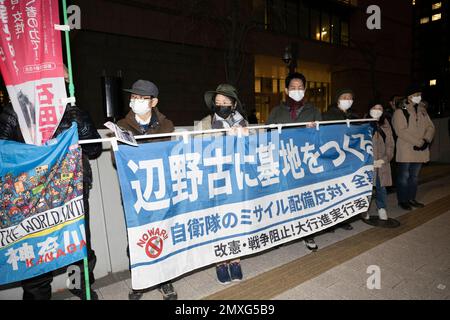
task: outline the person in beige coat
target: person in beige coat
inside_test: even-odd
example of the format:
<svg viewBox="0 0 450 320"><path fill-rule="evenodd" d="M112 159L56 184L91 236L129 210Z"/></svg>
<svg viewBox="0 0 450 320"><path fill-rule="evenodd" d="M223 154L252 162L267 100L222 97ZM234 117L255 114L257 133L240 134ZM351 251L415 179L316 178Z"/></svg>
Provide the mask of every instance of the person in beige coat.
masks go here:
<svg viewBox="0 0 450 320"><path fill-rule="evenodd" d="M428 114L424 104L421 100L422 91L420 87L412 85L407 90L406 94L407 100L403 107L395 110L392 121L394 129L398 138L397 139L396 161L397 163L397 178L396 182L398 203L400 207L406 210L411 210L415 207L424 207L424 205L416 200L418 177L422 164L430 161L430 155L429 146L433 139L435 132L435 128Z"/></svg>
<svg viewBox="0 0 450 320"><path fill-rule="evenodd" d="M387 119L382 104L376 104L369 110L370 117L379 120L376 122L372 122L374 130L373 137L374 175L374 179L376 187L376 203L380 220L388 220L387 210L387 196L386 187L392 185L392 180L390 163L394 155L395 144L391 127ZM369 220L369 213L367 212L364 218Z"/></svg>

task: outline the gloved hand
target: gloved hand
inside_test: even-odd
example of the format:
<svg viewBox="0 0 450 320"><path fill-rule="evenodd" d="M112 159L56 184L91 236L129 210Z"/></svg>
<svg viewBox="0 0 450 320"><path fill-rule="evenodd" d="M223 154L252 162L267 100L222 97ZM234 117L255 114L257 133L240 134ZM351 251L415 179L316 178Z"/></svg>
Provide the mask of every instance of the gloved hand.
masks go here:
<svg viewBox="0 0 450 320"><path fill-rule="evenodd" d="M422 146L420 147L415 146L412 148L416 151L423 151L427 149L429 145L429 143L425 140L423 140L424 142Z"/></svg>
<svg viewBox="0 0 450 320"><path fill-rule="evenodd" d="M378 159L380 160L375 160L374 163L374 168L381 168L384 163L384 160L382 159Z"/></svg>

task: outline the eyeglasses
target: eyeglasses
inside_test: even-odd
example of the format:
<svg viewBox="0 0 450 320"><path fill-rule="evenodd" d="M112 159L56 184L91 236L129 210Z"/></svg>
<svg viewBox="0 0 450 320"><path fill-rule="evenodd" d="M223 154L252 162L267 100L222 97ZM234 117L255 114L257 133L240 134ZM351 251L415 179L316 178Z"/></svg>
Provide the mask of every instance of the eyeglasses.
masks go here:
<svg viewBox="0 0 450 320"><path fill-rule="evenodd" d="M134 100L138 100L151 101L153 97L149 96L132 95L131 95L130 99Z"/></svg>

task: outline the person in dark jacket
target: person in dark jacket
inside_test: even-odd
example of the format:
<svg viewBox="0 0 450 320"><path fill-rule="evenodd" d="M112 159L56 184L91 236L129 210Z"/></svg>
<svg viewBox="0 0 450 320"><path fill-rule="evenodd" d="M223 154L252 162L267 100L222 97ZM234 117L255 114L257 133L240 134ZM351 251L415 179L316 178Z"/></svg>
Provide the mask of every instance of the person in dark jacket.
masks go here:
<svg viewBox="0 0 450 320"><path fill-rule="evenodd" d="M327 110L322 116L324 121L340 120L353 119L358 119L359 115L353 112L352 108L354 101L355 96L353 91L350 89L342 89L337 91L335 99L335 103L329 106Z"/></svg>
<svg viewBox="0 0 450 320"><path fill-rule="evenodd" d="M288 75L285 81L285 86L286 102L281 102L281 104L273 109L268 117L267 124L293 123L321 121L322 117L319 109L318 109L304 98L306 89L306 79L304 75L300 73L293 73Z"/></svg>
<svg viewBox="0 0 450 320"><path fill-rule="evenodd" d="M288 75L285 80L285 86L286 102L283 102L272 110L267 121L267 124L276 124L293 123L308 122L307 127L313 127L315 121L321 121L322 119L320 111L311 103L305 101L306 78L303 74L295 72ZM307 236L303 240L307 248L312 251L316 251L318 248L313 236Z"/></svg>
<svg viewBox="0 0 450 320"><path fill-rule="evenodd" d="M86 241L87 245L90 284L92 285L95 281L93 271L96 261L95 251L91 248L89 221L89 191L92 185L92 173L89 160L97 158L102 153L102 147L101 143L94 143L81 145L82 151L83 179L83 199L85 214ZM78 106L67 105L65 111L57 129L52 137L54 138L71 127L72 122L76 122L78 126L78 134L80 140L91 139L98 139L100 136L95 128L89 114ZM47 300L51 298L51 283L53 280L53 273L49 272L38 276L22 281L23 295L23 300ZM25 143L20 129L17 115L14 110L10 102L3 110L0 116L0 139ZM69 290L74 294L82 299L86 299L86 293L84 277L84 270L83 259L75 264L79 266L81 273L81 288ZM91 299L98 299L96 292L91 289Z"/></svg>
<svg viewBox="0 0 450 320"><path fill-rule="evenodd" d="M134 135L142 135L164 133L169 133L174 131L174 126L171 120L167 119L157 108L159 91L157 87L153 82L145 80L138 80L133 84L131 89L125 89L124 91L131 93L129 106L131 110L128 113L125 118L118 121L117 125L123 129L128 130ZM177 294L171 282L169 281L159 285L158 289L163 296L163 300L177 300ZM129 300L137 300L141 299L144 293L151 288L139 290L131 290L129 293ZM152 139L149 141L167 140L167 138L161 139ZM129 256L129 247L127 250Z"/></svg>
<svg viewBox="0 0 450 320"><path fill-rule="evenodd" d="M353 119L357 119L360 117L355 113L353 113L352 108L354 100L355 95L353 90L345 88L337 91L335 98L336 102L329 106L327 110L323 115L323 121L342 120ZM342 222L335 227L340 227L346 230L352 230L353 228L351 224L347 222Z"/></svg>

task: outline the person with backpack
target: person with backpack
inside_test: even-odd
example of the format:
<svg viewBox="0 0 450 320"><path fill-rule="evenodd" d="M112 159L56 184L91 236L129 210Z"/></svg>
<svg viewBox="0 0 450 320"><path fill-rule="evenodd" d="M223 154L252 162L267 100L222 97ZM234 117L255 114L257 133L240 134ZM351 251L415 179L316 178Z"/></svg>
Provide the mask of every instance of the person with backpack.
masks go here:
<svg viewBox="0 0 450 320"><path fill-rule="evenodd" d="M396 182L398 205L405 210L411 210L415 207L424 207L424 204L417 201L416 199L419 173L422 165L430 160L430 153L429 146L433 139L435 132L435 127L428 114L425 105L421 99L422 91L420 86L413 84L408 87L405 94L406 98L405 104L394 112L392 122L397 138L396 160L397 164L397 184Z"/></svg>

